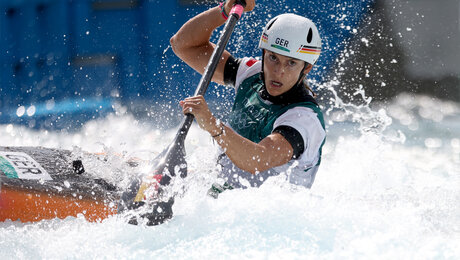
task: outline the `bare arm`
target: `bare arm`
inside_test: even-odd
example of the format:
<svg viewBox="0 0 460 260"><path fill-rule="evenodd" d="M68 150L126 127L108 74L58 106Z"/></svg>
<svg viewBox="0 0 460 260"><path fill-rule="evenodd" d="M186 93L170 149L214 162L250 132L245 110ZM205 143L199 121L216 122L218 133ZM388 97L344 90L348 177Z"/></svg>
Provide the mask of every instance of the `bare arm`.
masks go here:
<svg viewBox="0 0 460 260"><path fill-rule="evenodd" d="M291 145L280 133L272 133L257 144L241 136L228 127L222 124L223 134L214 137L217 142L225 151L225 152L232 162L241 169L251 173L261 172L286 163L293 157L293 150Z"/></svg>
<svg viewBox="0 0 460 260"><path fill-rule="evenodd" d="M223 149L232 162L241 169L251 173L261 172L286 163L293 157L293 149L291 145L281 134L277 133L271 134L258 143L255 143L243 137L228 127L220 123L212 114L209 109L202 95L188 98L180 102L183 109L184 113L190 113L194 114L196 120L200 127L209 132Z"/></svg>
<svg viewBox="0 0 460 260"><path fill-rule="evenodd" d="M191 67L202 75L216 45L210 42L211 35L214 30L225 23L225 19L222 17L220 8L216 6L194 17L184 24L174 36L170 39L170 43L175 54ZM225 50L213 76L212 81L221 84L225 83L223 78L225 63L231 54ZM255 4L254 0L247 0L247 5L244 11L249 11L253 9ZM227 1L225 7L227 14L229 13L234 1Z"/></svg>
<svg viewBox="0 0 460 260"><path fill-rule="evenodd" d="M248 172L254 173L263 171L286 163L292 158L293 152L292 146L281 134L275 133L268 136L259 143L255 143L243 137L227 127L220 124L209 110L205 100L202 96L188 97L180 103L183 109L184 114L189 113L193 114L200 127L209 132L223 149L235 165ZM171 39L171 45L176 55L197 71L202 74L214 49L214 45L209 40L214 30L225 22L219 7L215 7L198 15L190 20L185 24L181 28ZM230 54L225 50L212 79L212 80L223 85L223 76L225 64ZM250 11L255 7L255 0L246 0L247 5L244 11ZM226 11L229 12L234 0L229 0L226 4Z"/></svg>

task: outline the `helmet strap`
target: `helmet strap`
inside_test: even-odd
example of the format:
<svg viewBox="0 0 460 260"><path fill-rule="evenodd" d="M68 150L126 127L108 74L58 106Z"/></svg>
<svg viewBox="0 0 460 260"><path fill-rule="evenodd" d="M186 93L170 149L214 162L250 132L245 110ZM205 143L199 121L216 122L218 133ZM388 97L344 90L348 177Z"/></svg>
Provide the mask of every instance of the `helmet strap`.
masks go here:
<svg viewBox="0 0 460 260"><path fill-rule="evenodd" d="M260 76L260 80L261 78L263 86L265 89L265 83L264 68L264 59L265 51L266 50L262 49L262 66Z"/></svg>
<svg viewBox="0 0 460 260"><path fill-rule="evenodd" d="M303 80L303 78L305 74L303 73L307 67L308 67L309 63L305 62L303 69L302 69L298 79L296 85L299 85Z"/></svg>

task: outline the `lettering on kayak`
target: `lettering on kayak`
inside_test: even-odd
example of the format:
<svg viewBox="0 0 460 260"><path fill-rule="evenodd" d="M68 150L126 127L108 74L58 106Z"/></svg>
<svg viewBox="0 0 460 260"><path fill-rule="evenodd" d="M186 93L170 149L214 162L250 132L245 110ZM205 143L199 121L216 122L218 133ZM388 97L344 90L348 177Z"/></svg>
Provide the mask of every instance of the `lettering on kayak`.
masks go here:
<svg viewBox="0 0 460 260"><path fill-rule="evenodd" d="M52 179L48 172L37 162L33 158L27 154L22 152L10 152L0 151L0 173L4 174L7 178L31 179L52 180Z"/></svg>

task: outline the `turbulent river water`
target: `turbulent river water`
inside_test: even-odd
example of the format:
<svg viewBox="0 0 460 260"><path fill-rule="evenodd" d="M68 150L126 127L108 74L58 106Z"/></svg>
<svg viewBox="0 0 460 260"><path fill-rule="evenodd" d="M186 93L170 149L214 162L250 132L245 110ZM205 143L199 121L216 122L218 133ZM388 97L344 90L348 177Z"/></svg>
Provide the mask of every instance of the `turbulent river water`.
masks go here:
<svg viewBox="0 0 460 260"><path fill-rule="evenodd" d="M275 259L370 259L460 259L460 118L460 107L459 103L437 100L430 97L402 94L380 107L338 105L339 109L332 109L326 113L328 138L323 150L322 164L313 187L309 190L288 185L280 178L274 178L258 189L236 190L226 191L216 200L206 196L206 191L215 180L217 173L215 162L217 148L206 133L193 126L186 140L187 159L190 173L186 180L188 189L174 205L175 218L161 226L151 227L129 225L121 218L111 217L100 223L87 223L82 216L42 221L38 223L23 223L11 221L0 223L0 259L116 259L120 258L141 259L168 259L175 258L210 259L264 258ZM150 159L163 150L172 140L177 130L161 130L128 114L114 114L87 123L77 132L61 132L31 130L19 125L0 125L0 145L5 146L40 146L94 152L105 151L113 155L113 168L97 169L97 165L92 165L95 173L113 181L129 177L129 173L121 173L117 169L121 152L123 158L134 156Z"/></svg>

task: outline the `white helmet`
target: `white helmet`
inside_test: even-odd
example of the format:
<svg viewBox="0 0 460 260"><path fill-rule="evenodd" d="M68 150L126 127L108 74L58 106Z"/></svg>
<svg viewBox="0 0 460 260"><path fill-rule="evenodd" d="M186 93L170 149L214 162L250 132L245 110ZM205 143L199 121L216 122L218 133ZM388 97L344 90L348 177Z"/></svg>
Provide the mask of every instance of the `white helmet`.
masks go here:
<svg viewBox="0 0 460 260"><path fill-rule="evenodd" d="M259 48L264 49L286 56L302 60L313 65L319 57L321 52L321 39L316 26L310 19L297 15L288 13L279 15L269 21L269 22L264 29L259 44Z"/></svg>

